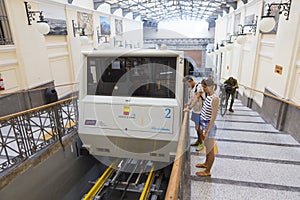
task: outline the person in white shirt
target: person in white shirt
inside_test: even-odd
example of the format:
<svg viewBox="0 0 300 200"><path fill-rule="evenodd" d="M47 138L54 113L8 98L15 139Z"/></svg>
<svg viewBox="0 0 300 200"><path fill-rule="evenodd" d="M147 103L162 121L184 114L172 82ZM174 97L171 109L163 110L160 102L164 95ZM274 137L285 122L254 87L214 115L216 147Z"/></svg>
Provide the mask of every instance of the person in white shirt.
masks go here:
<svg viewBox="0 0 300 200"><path fill-rule="evenodd" d="M198 137L196 141L192 144L190 145L194 146L197 146L196 150L201 151L203 148L203 136L202 131L201 131L199 122L200 120L200 116L202 109L202 105L205 98L201 83L199 83L195 82L193 78L190 76L184 76L183 81L188 88L190 88L189 98L190 102L186 104L186 106L185 110L192 110L191 120L195 123L195 127L197 134Z"/></svg>

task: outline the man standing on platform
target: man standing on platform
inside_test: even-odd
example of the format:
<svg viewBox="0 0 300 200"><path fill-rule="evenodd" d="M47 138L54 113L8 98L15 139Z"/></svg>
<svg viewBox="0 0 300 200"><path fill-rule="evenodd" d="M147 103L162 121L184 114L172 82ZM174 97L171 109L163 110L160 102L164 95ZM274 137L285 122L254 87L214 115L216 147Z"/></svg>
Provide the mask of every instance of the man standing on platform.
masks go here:
<svg viewBox="0 0 300 200"><path fill-rule="evenodd" d="M239 88L237 80L235 79L231 76L232 77L230 77L224 82L226 94L226 99L228 102L230 95L231 97L230 107L229 110L230 112L234 112L232 108L233 105L236 92L236 89Z"/></svg>
<svg viewBox="0 0 300 200"><path fill-rule="evenodd" d="M192 110L191 120L194 121L197 134L198 138L197 139L191 146L197 146L197 151L201 151L203 148L203 136L202 131L201 131L199 122L200 120L200 116L204 99L204 94L201 83L199 83L195 82L193 78L190 76L184 76L183 81L188 88L190 88L189 101L190 102L186 104L186 110Z"/></svg>

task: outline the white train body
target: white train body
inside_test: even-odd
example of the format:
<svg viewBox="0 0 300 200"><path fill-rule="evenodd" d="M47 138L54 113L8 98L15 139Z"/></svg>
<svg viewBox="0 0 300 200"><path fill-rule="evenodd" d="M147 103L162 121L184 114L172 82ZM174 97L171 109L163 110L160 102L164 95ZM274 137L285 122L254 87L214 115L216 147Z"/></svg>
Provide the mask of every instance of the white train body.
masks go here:
<svg viewBox="0 0 300 200"><path fill-rule="evenodd" d="M84 146L89 150L90 154L97 156L104 156L141 159L166 162L170 162L170 156L176 153L178 139L181 123L183 105L183 86L182 79L184 71L184 53L165 50L146 50L142 49L134 50L113 50L107 50L83 52L83 64L80 75L79 120L79 134Z"/></svg>

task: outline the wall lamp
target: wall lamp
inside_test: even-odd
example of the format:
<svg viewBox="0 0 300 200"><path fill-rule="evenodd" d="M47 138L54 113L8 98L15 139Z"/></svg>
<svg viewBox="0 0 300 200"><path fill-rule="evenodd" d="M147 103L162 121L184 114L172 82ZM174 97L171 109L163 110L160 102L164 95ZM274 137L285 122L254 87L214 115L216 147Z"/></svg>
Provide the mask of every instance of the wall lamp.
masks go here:
<svg viewBox="0 0 300 200"><path fill-rule="evenodd" d="M229 40L223 40L222 43L225 47L224 42L226 43L226 48L227 50L231 50L233 47L233 43L232 39L233 37L237 37L237 35L230 35L229 38Z"/></svg>
<svg viewBox="0 0 300 200"><path fill-rule="evenodd" d="M276 17L272 15L272 9L273 7L277 7L279 12L277 13L282 14L286 17L286 20L290 19L289 18L290 11L292 0L288 0L284 3L268 3L265 5L267 8L267 12L265 16L262 16L262 18L260 22L260 30L263 32L268 32L272 31L276 23L274 18Z"/></svg>
<svg viewBox="0 0 300 200"><path fill-rule="evenodd" d="M219 44L217 42L215 50L218 51L219 49Z"/></svg>
<svg viewBox="0 0 300 200"><path fill-rule="evenodd" d="M222 40L219 46L220 51L221 50L224 50L225 48L224 40Z"/></svg>
<svg viewBox="0 0 300 200"><path fill-rule="evenodd" d="M237 43L241 45L242 45L246 42L247 38L245 33L242 30L240 33L236 34L229 35L229 39L227 40L222 40L222 44L219 46L223 46L224 47L226 43L226 49L231 51L234 46L234 41L236 40Z"/></svg>
<svg viewBox="0 0 300 200"><path fill-rule="evenodd" d="M31 11L31 6L28 2L24 2L25 6L26 13L27 15L28 25L32 25L32 22L36 20L35 17L36 14L39 14L39 19L40 20L36 21L36 27L37 29L40 33L45 35L49 33L50 29L50 27L47 22L47 21L44 20L43 11Z"/></svg>
<svg viewBox="0 0 300 200"><path fill-rule="evenodd" d="M78 27L75 22L76 21L72 20L73 33L74 37L76 37L76 33L79 33L80 37L81 44L88 44L89 39L88 38L86 34L85 33L85 28L83 27Z"/></svg>
<svg viewBox="0 0 300 200"><path fill-rule="evenodd" d="M97 33L98 43L100 43L101 38L104 38L104 42L102 43L109 43L108 38L110 36L106 35L101 35L99 30L97 27Z"/></svg>
<svg viewBox="0 0 300 200"><path fill-rule="evenodd" d="M247 35L244 33L245 27L250 27L249 31L253 33L254 36L256 34L257 24L258 15L257 17L256 15L256 19L253 20L252 24L248 24L244 25L241 24L237 25L241 27L241 32L237 34L240 35Z"/></svg>
<svg viewBox="0 0 300 200"><path fill-rule="evenodd" d="M123 44L122 40L118 39L115 37L114 38L114 47L124 47Z"/></svg>

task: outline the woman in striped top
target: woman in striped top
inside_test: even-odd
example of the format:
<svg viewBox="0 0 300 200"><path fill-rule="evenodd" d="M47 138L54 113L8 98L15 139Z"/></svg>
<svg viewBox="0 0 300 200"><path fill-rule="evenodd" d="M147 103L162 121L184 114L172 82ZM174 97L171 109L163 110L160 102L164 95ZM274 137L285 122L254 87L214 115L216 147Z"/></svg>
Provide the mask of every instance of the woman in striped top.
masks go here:
<svg viewBox="0 0 300 200"><path fill-rule="evenodd" d="M198 176L211 176L211 173L210 173L212 166L214 162L215 155L214 154L215 137L216 133L216 127L214 124L217 115L219 103L219 99L217 95L215 94L214 87L215 86L214 82L211 78L207 78L201 82L203 90L207 93L207 97L204 102L201 113L200 120L200 127L203 132L204 142L206 149L206 160L204 163L200 163L195 166L198 168L202 168L206 169L204 171L200 171L195 174Z"/></svg>

